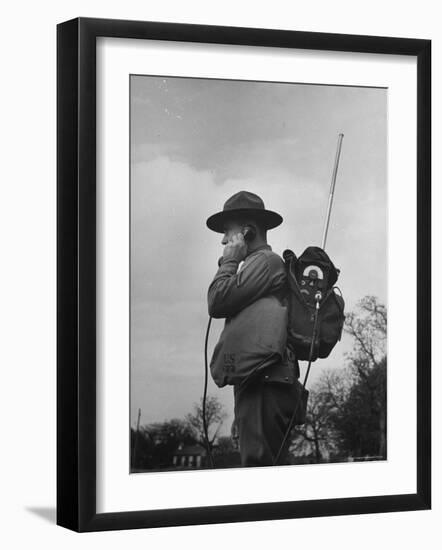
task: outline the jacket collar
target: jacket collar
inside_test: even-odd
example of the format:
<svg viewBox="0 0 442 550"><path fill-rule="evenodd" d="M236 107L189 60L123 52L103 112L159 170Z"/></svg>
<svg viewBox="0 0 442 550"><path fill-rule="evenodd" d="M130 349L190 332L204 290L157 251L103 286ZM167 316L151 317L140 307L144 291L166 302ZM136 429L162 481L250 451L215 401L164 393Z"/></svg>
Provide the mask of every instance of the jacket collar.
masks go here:
<svg viewBox="0 0 442 550"><path fill-rule="evenodd" d="M264 250L272 250L271 246L267 244L264 244L255 249L246 256L246 258L248 258L258 252Z"/></svg>

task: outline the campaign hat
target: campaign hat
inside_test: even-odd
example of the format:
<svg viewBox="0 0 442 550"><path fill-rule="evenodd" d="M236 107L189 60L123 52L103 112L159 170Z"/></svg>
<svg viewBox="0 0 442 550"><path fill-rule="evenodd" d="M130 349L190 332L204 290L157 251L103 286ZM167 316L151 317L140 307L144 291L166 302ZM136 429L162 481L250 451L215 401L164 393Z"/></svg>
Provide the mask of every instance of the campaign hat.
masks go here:
<svg viewBox="0 0 442 550"><path fill-rule="evenodd" d="M239 218L246 218L255 220L268 230L277 227L282 223L283 219L279 214L273 211L266 209L263 200L256 194L246 191L240 191L228 199L225 203L222 211L216 213L209 217L206 222L207 227L212 230L219 233L224 233L224 225L226 221Z"/></svg>

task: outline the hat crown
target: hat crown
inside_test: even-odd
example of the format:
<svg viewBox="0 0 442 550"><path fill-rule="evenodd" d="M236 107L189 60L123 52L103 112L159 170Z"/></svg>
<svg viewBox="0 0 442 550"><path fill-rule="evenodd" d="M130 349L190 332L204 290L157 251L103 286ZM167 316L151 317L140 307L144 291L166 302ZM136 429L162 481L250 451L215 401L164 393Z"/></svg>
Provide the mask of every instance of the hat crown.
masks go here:
<svg viewBox="0 0 442 550"><path fill-rule="evenodd" d="M256 210L265 210L264 202L259 196L253 193L246 191L240 191L229 198L225 203L223 209L224 211L237 210L251 209Z"/></svg>

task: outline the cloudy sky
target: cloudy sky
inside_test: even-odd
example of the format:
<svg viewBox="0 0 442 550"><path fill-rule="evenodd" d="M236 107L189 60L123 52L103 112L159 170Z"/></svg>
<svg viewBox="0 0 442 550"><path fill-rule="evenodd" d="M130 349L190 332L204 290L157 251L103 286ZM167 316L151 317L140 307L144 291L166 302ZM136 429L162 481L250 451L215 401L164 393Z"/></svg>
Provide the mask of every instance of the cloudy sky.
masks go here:
<svg viewBox="0 0 442 550"><path fill-rule="evenodd" d="M141 76L131 76L131 424L136 424L138 407L142 410L141 424L183 417L200 398L203 388L204 363L203 348L207 317L206 293L222 252L221 235L209 231L205 224L207 217L221 209L226 199L238 190L248 190L260 195L269 209L280 212L285 223L268 233L269 243L278 254L290 247L299 255L308 245L320 245L338 133L345 133L328 241L327 251L341 272L339 283L349 312L363 295L372 294L387 302L387 201L386 160L387 89ZM324 367L340 368L345 360L345 352L351 349L351 341L345 336L329 358L315 363L311 375L312 382ZM223 432L229 431L234 401L231 388L218 389L210 379L209 392L221 400L229 414ZM214 320L210 345L212 351L222 327L223 320Z"/></svg>

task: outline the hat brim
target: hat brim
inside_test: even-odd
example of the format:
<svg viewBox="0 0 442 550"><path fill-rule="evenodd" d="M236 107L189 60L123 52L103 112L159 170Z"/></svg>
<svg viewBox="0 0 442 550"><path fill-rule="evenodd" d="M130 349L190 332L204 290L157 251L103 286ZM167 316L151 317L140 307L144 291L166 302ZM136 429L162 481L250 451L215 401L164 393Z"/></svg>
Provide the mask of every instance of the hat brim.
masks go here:
<svg viewBox="0 0 442 550"><path fill-rule="evenodd" d="M253 209L247 208L245 209L235 209L219 212L209 217L206 222L208 228L218 233L224 233L224 225L226 221L242 216L253 219L262 223L267 230L273 229L281 224L283 220L282 216L273 211L260 209Z"/></svg>

